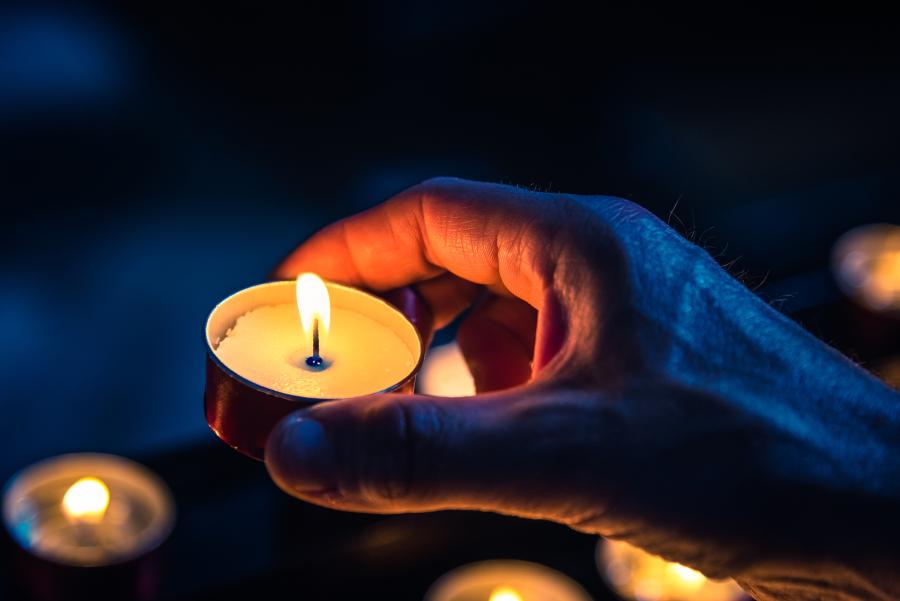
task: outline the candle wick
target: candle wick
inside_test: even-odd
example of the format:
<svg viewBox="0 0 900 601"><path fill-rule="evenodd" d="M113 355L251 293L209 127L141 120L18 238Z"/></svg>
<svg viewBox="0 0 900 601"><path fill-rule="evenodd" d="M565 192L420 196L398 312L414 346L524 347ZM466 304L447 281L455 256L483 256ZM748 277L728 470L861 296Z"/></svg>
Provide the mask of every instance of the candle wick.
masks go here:
<svg viewBox="0 0 900 601"><path fill-rule="evenodd" d="M313 352L312 356L315 358L319 358L320 349L319 326L319 319L315 318L313 322Z"/></svg>
<svg viewBox="0 0 900 601"><path fill-rule="evenodd" d="M307 365L311 367L321 367L323 363L320 353L319 324L319 319L314 317L313 326L312 345L313 343L312 355L306 359Z"/></svg>

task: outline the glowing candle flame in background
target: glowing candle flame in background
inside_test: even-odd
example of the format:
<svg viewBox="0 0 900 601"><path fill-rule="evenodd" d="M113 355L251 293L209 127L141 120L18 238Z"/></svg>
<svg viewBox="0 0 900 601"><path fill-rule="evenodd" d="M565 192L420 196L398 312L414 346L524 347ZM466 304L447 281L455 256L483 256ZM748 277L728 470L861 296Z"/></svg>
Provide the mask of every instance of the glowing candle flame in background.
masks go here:
<svg viewBox="0 0 900 601"><path fill-rule="evenodd" d="M108 488L105 483L96 478L87 477L77 480L66 492L62 501L62 510L67 517L73 520L88 522L99 522L105 514L109 504L110 496Z"/></svg>
<svg viewBox="0 0 900 601"><path fill-rule="evenodd" d="M522 596L514 589L509 587L503 587L494 590L489 597L489 601L524 601Z"/></svg>
<svg viewBox="0 0 900 601"><path fill-rule="evenodd" d="M688 588L695 586L700 587L706 581L706 577L700 572L686 566L676 563L669 563L666 567L666 571L677 579Z"/></svg>
<svg viewBox="0 0 900 601"><path fill-rule="evenodd" d="M612 589L624 599L631 599L639 601L735 601L747 599L741 588L732 580L717 581L709 579L700 572L684 565L667 561L621 541L600 540L597 551L598 567Z"/></svg>
<svg viewBox="0 0 900 601"><path fill-rule="evenodd" d="M320 342L324 344L330 325L330 298L324 281L317 275L310 273L303 273L296 279L296 293L298 309L304 334L308 340L312 340L314 322L318 320Z"/></svg>
<svg viewBox="0 0 900 601"><path fill-rule="evenodd" d="M875 312L900 310L900 226L888 224L873 224L856 228L843 235L836 244L833 255L833 270L838 284L846 294L864 306Z"/></svg>

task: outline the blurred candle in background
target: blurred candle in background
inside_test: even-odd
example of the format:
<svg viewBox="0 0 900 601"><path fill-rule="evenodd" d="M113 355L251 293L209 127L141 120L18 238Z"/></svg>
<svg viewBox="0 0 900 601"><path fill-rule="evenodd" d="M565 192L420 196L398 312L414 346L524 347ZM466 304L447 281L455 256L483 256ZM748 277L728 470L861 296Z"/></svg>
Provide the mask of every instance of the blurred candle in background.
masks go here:
<svg viewBox="0 0 900 601"><path fill-rule="evenodd" d="M127 459L111 455L84 453L54 457L28 467L17 474L7 484L3 495L2 512L4 525L15 546L10 573L16 587L30 599L154 599L160 586L159 563L156 551L168 537L174 525L175 511L171 495L163 481L143 466Z"/></svg>
<svg viewBox="0 0 900 601"><path fill-rule="evenodd" d="M417 384L419 392L431 395L449 397L471 396L475 394L475 387L473 379L458 344L454 341L447 344L432 347L427 353L418 377Z"/></svg>
<svg viewBox="0 0 900 601"><path fill-rule="evenodd" d="M721 581L710 580L701 573L681 564L670 562L645 552L624 542L601 539L597 548L597 560L599 571L612 589L626 600L643 601L735 601L749 599L738 585L731 580Z"/></svg>
<svg viewBox="0 0 900 601"><path fill-rule="evenodd" d="M425 601L593 601L586 591L574 581L560 572L539 564L515 560L492 560L462 566L446 574L433 584L425 596Z"/></svg>
<svg viewBox="0 0 900 601"><path fill-rule="evenodd" d="M110 455L84 453L60 456L37 463L14 476L7 486L3 500L3 515L4 523L13 540L28 552L49 560L72 566L102 566L121 562L142 555L157 547L168 536L174 521L174 507L168 489L162 481L143 466L126 459Z"/></svg>
<svg viewBox="0 0 900 601"><path fill-rule="evenodd" d="M835 278L843 292L873 312L900 311L900 226L888 224L873 224L852 229L841 237L835 245L832 261Z"/></svg>

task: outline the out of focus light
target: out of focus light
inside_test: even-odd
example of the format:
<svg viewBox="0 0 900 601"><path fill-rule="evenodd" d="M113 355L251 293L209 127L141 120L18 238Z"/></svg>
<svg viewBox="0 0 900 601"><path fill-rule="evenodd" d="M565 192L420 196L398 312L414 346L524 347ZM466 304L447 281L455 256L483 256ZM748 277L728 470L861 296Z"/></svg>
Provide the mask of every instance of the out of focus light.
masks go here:
<svg viewBox="0 0 900 601"><path fill-rule="evenodd" d="M105 514L109 504L110 496L109 489L103 481L92 477L85 477L80 479L68 488L62 499L62 511L69 519L90 522L99 522Z"/></svg>
<svg viewBox="0 0 900 601"><path fill-rule="evenodd" d="M872 371L886 383L893 388L900 390L900 356L894 356L878 361L871 366Z"/></svg>
<svg viewBox="0 0 900 601"><path fill-rule="evenodd" d="M459 567L444 575L429 588L424 597L425 601L592 601L591 597L580 585L564 574L543 565L517 560L489 560Z"/></svg>
<svg viewBox="0 0 900 601"><path fill-rule="evenodd" d="M437 396L452 397L469 396L475 394L475 388L473 379L459 347L455 342L435 347L428 351L421 369L417 377L418 390L423 393Z"/></svg>
<svg viewBox="0 0 900 601"><path fill-rule="evenodd" d="M698 571L680 564L666 561L621 541L600 540L597 551L597 559L599 570L614 591L625 599L639 601L734 601L747 598L741 588L731 580L723 581L712 581Z"/></svg>
<svg viewBox="0 0 900 601"><path fill-rule="evenodd" d="M493 591L489 597L489 601L523 601L522 597L515 589L508 587L501 587Z"/></svg>
<svg viewBox="0 0 900 601"><path fill-rule="evenodd" d="M674 578L688 587L694 586L698 587L702 586L706 579L702 573L686 566L676 563L669 563L666 567L667 573L671 574Z"/></svg>
<svg viewBox="0 0 900 601"><path fill-rule="evenodd" d="M838 284L844 293L872 311L881 312L900 310L900 226L888 224L874 224L856 228L843 235L836 244L833 255L833 270Z"/></svg>

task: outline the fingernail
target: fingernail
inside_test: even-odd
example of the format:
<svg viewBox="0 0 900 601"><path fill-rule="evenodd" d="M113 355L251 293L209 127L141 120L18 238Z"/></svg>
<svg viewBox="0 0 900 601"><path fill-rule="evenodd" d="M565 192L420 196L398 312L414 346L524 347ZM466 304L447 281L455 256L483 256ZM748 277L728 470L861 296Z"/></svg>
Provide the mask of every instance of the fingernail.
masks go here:
<svg viewBox="0 0 900 601"><path fill-rule="evenodd" d="M280 487L302 493L318 493L333 489L335 485L335 469L334 450L323 427L318 421L305 416L291 415L280 422L270 436L267 445L265 460L270 473Z"/></svg>

